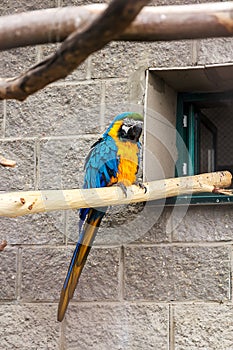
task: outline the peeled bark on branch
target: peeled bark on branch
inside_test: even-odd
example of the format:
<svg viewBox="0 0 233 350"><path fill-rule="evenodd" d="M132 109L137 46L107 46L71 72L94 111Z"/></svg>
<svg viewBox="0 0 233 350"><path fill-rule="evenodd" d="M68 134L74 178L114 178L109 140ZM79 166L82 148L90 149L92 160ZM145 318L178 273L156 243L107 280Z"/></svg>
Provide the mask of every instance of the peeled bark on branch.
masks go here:
<svg viewBox="0 0 233 350"><path fill-rule="evenodd" d="M171 6L144 7L140 13L132 23L122 32L114 40L131 40L144 41L167 40L192 39L228 36L233 36L233 2L222 2L218 3L208 3L191 5ZM95 4L77 7L57 8L40 10L6 16L0 18L0 50L4 50L19 47L49 43L60 42L66 39L72 32L77 31L81 32L83 28L89 25L106 10L107 5L103 4Z"/></svg>
<svg viewBox="0 0 233 350"><path fill-rule="evenodd" d="M6 193L0 194L0 216L4 216L13 217L42 212L93 207L99 207L148 201L171 197L179 195L206 192L232 195L232 191L223 189L230 186L232 178L231 172L226 171L210 173L186 177L166 179L145 183L147 192L135 185L128 187L127 192L127 199L121 189L115 186L111 187L86 189L35 191Z"/></svg>
<svg viewBox="0 0 233 350"><path fill-rule="evenodd" d="M125 30L127 26L131 23L143 7L150 0L113 0L103 13L96 19L85 29L80 34L79 30L71 34L63 43L56 53L50 57L30 69L25 73L16 78L0 80L0 99L16 99L22 101L28 96L37 91L43 88L50 83L66 77L70 73L88 57L92 53L100 49L112 40L118 35Z"/></svg>

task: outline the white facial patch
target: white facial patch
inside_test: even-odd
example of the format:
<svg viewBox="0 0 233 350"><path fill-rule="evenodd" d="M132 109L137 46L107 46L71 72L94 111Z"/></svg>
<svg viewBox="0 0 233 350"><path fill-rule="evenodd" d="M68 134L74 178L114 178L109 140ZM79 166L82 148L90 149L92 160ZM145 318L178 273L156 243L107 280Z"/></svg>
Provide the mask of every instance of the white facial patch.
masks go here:
<svg viewBox="0 0 233 350"><path fill-rule="evenodd" d="M124 123L122 126L122 130L124 130L127 135L129 128L130 130L130 126L126 126Z"/></svg>
<svg viewBox="0 0 233 350"><path fill-rule="evenodd" d="M131 127L135 125L142 125L143 123L142 121L134 120L129 118L125 118L127 119L124 119L123 126L126 126Z"/></svg>

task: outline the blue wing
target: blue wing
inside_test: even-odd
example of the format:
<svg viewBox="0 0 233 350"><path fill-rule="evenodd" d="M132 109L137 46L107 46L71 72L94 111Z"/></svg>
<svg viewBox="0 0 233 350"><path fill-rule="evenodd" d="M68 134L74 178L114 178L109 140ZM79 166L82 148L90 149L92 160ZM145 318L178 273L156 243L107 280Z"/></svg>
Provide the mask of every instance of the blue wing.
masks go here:
<svg viewBox="0 0 233 350"><path fill-rule="evenodd" d="M119 161L117 154L117 146L114 140L110 136L106 135L105 137L99 140L92 146L91 150L88 155L86 161L84 168L85 172L84 183L84 188L94 188L105 187L109 185L111 180L111 176L115 177L117 173ZM85 218L90 209L88 208L86 209L80 209L80 229Z"/></svg>

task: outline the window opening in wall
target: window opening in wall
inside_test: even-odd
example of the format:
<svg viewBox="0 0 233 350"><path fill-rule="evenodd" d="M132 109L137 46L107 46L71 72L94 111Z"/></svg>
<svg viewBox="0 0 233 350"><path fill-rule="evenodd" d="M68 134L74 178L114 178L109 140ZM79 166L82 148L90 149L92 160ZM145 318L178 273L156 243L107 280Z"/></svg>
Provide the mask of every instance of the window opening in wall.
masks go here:
<svg viewBox="0 0 233 350"><path fill-rule="evenodd" d="M233 171L233 115L233 92L224 92L222 93L204 93L198 94L182 93L178 93L177 114L177 130L188 151L188 155L182 151L183 144L177 139L178 155L178 160L176 166L176 174L178 169L183 169L183 175L193 175L201 173L225 170ZM233 199L227 196L206 194L192 195L192 203L201 199L208 202L230 201Z"/></svg>
<svg viewBox="0 0 233 350"><path fill-rule="evenodd" d="M233 84L233 65L216 65L218 66L163 69L153 69L148 71L147 80L147 89L145 135L145 163L144 167L145 179L150 181L162 178L177 176L186 176L215 171L228 170L233 173ZM225 203L233 202L233 198L229 196L205 193L189 196L179 196L174 201L181 204L186 202L197 203ZM175 202L168 198L168 203ZM157 164L153 161L153 156L156 160Z"/></svg>

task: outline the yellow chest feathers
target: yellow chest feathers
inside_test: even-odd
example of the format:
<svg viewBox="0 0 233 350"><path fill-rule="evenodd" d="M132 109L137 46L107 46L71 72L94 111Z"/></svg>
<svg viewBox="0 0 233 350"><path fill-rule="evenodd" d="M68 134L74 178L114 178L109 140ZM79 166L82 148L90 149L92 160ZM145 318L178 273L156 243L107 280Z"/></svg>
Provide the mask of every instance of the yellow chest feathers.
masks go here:
<svg viewBox="0 0 233 350"><path fill-rule="evenodd" d="M137 143L133 143L128 141L120 141L118 137L118 131L121 125L122 125L122 121L117 121L114 125L112 129L110 130L109 134L114 140L117 146L118 150L117 155L119 158L118 172L116 178L111 178L111 183L122 182L126 186L133 184L136 180L136 174L138 170L138 155L139 151Z"/></svg>
<svg viewBox="0 0 233 350"><path fill-rule="evenodd" d="M117 178L119 182L123 182L126 186L129 185L133 184L136 180L136 176L138 169L138 148L137 144L134 144L130 142L118 142L121 143L118 147L118 151L117 153L120 159L118 170Z"/></svg>
<svg viewBox="0 0 233 350"><path fill-rule="evenodd" d="M118 182L123 182L126 186L129 185L133 184L136 180L136 174L138 170L138 152L139 152L137 144L134 144L130 142L123 142L119 141L117 142L118 150L119 161L117 177Z"/></svg>

